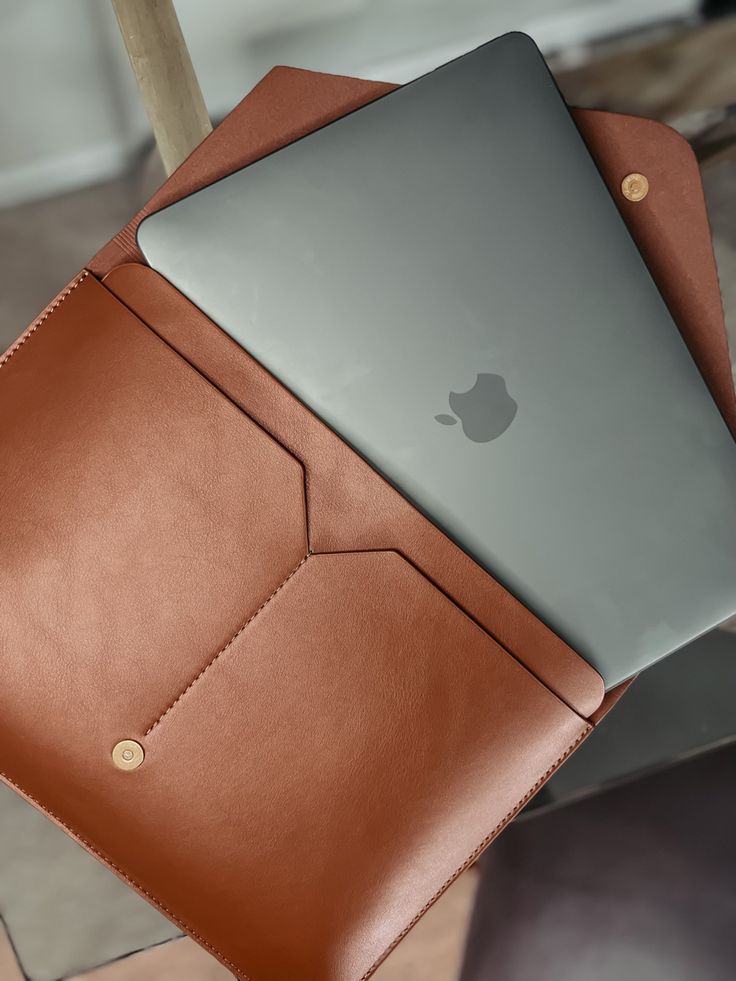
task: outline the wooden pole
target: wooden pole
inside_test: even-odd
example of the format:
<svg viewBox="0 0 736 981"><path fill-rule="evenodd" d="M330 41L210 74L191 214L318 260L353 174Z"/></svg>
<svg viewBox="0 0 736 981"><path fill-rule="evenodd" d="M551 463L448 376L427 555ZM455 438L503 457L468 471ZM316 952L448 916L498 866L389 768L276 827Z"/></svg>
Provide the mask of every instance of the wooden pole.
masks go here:
<svg viewBox="0 0 736 981"><path fill-rule="evenodd" d="M130 61L167 175L171 174L211 131L212 127L172 0L112 0L113 5Z"/></svg>

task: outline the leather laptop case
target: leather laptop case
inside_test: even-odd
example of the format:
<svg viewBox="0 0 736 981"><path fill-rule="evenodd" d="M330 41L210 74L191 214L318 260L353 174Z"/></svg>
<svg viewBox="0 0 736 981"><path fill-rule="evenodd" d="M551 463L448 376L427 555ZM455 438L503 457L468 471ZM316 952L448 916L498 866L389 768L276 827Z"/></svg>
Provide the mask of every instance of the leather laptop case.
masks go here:
<svg viewBox="0 0 736 981"><path fill-rule="evenodd" d="M200 311L144 263L135 245L136 223L146 214L388 91L387 85L280 68L270 73L178 170L134 220L93 259L0 359L0 486L4 515L0 584L5 599L0 637L0 768L3 778L232 970L250 981L366 981L440 894L476 858L599 722L627 686L605 694L598 673L428 521ZM726 419L736 427L736 407L717 279L697 165L687 144L670 129L648 120L577 110L575 117ZM638 204L622 198L620 180L632 170L648 175L652 191ZM129 770L112 762L120 742L132 746Z"/></svg>

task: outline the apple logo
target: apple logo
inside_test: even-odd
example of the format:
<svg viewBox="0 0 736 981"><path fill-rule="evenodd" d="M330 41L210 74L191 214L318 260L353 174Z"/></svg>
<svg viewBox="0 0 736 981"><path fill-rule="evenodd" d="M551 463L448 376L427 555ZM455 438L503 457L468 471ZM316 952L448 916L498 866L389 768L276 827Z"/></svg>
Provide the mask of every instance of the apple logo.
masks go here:
<svg viewBox="0 0 736 981"><path fill-rule="evenodd" d="M470 440L479 443L485 443L496 439L506 431L516 415L518 406L515 400L509 395L504 378L498 374L480 373L471 389L461 393L451 392L449 396L449 405L455 415L441 414L435 416L436 421L445 426L455 426L460 419L463 432Z"/></svg>

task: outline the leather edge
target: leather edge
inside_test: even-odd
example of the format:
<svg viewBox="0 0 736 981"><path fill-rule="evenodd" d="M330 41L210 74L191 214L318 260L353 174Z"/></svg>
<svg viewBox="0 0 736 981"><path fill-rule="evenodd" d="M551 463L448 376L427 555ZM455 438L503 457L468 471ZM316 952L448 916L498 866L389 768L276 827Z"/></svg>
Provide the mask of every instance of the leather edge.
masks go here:
<svg viewBox="0 0 736 981"><path fill-rule="evenodd" d="M408 924L393 940L374 963L357 981L367 981L425 914L438 900L454 881L475 862L485 850L527 804L552 776L577 749L593 730L594 726L588 722L581 734L571 743L565 751L509 812L505 816L468 857L465 861L443 884L427 903L419 910Z"/></svg>
<svg viewBox="0 0 736 981"><path fill-rule="evenodd" d="M81 269L68 283L27 327L9 346L0 356L0 367L7 363L14 355L31 337L42 325L69 294L81 284L91 273L86 269Z"/></svg>
<svg viewBox="0 0 736 981"><path fill-rule="evenodd" d="M84 838L54 812L25 790L5 772L0 771L0 780L43 814L172 922L213 955L241 981L254 981L239 968L221 951L199 934L112 860L92 842ZM457 870L448 878L431 898L416 914L361 977L358 981L367 981L411 930L457 878L478 859L482 853L589 735L595 726L587 722L583 730L555 762L479 844Z"/></svg>
<svg viewBox="0 0 736 981"><path fill-rule="evenodd" d="M173 923L194 939L217 958L222 964L235 973L239 981L252 981L221 952L180 919L127 873L91 842L87 840L31 794L27 792L5 772L0 771L0 780L29 804L42 813L58 827L104 865Z"/></svg>
<svg viewBox="0 0 736 981"><path fill-rule="evenodd" d="M590 717L589 720L593 727L597 726L614 707L625 694L628 689L637 679L638 675L636 675L605 693L604 697L600 705Z"/></svg>

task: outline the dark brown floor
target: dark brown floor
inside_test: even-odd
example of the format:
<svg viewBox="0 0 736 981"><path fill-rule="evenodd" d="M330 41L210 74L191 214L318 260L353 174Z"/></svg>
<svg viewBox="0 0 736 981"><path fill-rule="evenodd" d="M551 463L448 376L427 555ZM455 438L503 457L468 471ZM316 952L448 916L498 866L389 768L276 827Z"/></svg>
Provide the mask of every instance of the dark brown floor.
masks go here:
<svg viewBox="0 0 736 981"><path fill-rule="evenodd" d="M729 747L660 774L553 813L512 826L494 846L486 858L461 981L735 981L736 964L736 747Z"/></svg>

